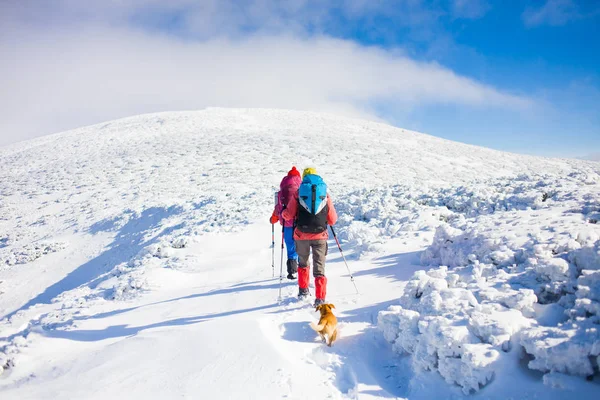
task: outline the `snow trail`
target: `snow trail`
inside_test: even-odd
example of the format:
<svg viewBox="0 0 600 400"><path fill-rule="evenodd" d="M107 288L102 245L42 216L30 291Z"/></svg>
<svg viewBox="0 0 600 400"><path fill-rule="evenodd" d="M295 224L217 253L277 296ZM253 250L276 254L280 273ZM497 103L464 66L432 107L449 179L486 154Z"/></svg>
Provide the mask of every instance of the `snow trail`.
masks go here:
<svg viewBox="0 0 600 400"><path fill-rule="evenodd" d="M308 323L318 318L311 304L296 300L297 284L285 279L283 284L284 302L278 304L279 277L271 278L270 251L264 240L256 240L266 227L258 224L241 233L222 238L208 237L182 250L190 261L176 270L155 270L149 278L158 288L140 299L124 302L126 307L95 313L93 308L71 316L67 321L50 326L32 326L27 336L28 346L22 349L21 366L0 382L5 395L34 399L59 397L67 384L71 387L69 395L97 398L128 393L137 398L160 398L209 392L224 398L327 398L354 397L363 392L365 398L393 397L378 385L385 382L399 394L406 387L395 386L379 365L383 342L373 330L378 306L361 307L367 300L378 301L374 287L385 285L400 287L400 283L374 271L361 271L361 283L369 295L356 296L339 255L331 254L327 267L330 284L330 301L335 303L340 325L340 337L331 349L322 344ZM229 241L243 243L235 254L230 254ZM201 252L212 263L197 263L197 257ZM388 352L387 365L396 363ZM67 383L76 377L77 384Z"/></svg>

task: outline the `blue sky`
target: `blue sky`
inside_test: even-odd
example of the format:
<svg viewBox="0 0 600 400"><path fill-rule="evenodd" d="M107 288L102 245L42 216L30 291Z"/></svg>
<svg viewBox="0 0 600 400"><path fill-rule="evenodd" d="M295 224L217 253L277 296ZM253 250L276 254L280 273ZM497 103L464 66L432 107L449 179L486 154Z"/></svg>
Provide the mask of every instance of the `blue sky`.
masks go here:
<svg viewBox="0 0 600 400"><path fill-rule="evenodd" d="M384 21L388 26L374 28L360 24L350 24L346 31L337 33L365 43L388 47L398 46L407 49L414 58L438 62L461 74L512 92L534 97L544 105L543 109L524 113L504 112L500 110L476 110L452 106L425 107L413 114L411 120L401 118L396 122L423 130L442 137L514 151L554 155L581 155L593 148L600 152L600 39L600 6L600 2L586 1L536 1L524 6L522 2L476 2L482 11L469 18L458 18L447 12L427 25L428 32L420 34L424 25L395 28L392 20ZM528 20L535 12L542 13L539 19ZM574 143L571 139L580 139L581 143ZM549 11L542 14L544 7Z"/></svg>
<svg viewBox="0 0 600 400"><path fill-rule="evenodd" d="M7 143L137 113L216 106L239 107L274 107L319 110L375 119L449 139L510 151L546 156L581 157L600 152L600 34L600 2L588 0L547 0L516 2L484 0L391 1L355 0L318 1L314 0L174 0L167 2L156 0L97 1L49 0L42 5L32 0L8 0L0 4L0 52L9 62L0 72L0 83L19 92L18 96L1 94L0 145Z"/></svg>

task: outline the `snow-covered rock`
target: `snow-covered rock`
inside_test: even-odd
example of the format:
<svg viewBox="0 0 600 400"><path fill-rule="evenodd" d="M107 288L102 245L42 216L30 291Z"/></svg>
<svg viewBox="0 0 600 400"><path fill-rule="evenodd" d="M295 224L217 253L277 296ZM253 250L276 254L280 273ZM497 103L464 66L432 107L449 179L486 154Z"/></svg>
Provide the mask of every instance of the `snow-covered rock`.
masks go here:
<svg viewBox="0 0 600 400"><path fill-rule="evenodd" d="M472 188L443 189L429 194L428 206L444 204L452 213L436 226L432 244L421 254L422 264L443 267L427 271L418 271L406 285L398 305L380 313L379 325L394 350L400 354L410 354L415 368L435 369L448 381L460 385L466 393L483 387L506 363L497 361L522 348L530 355L529 367L550 374L547 383L556 386L558 373L582 376L588 376L598 372L600 312L600 268L598 226L589 222L589 216L600 209L597 200L600 196L597 172L560 177L521 175L514 179L490 181L485 188L475 181ZM540 305L554 305L553 317L541 313ZM473 363L473 354L489 354L487 358L479 358ZM415 323L420 329L411 341L405 337L415 335ZM478 351L466 353L467 346ZM483 346L488 346L491 353L485 353ZM462 220L452 215L463 215ZM466 302L470 295L475 300Z"/></svg>
<svg viewBox="0 0 600 400"><path fill-rule="evenodd" d="M462 287L449 287L448 281L455 281L454 275L446 273L447 267L428 271L418 271L406 285L403 295L400 299L400 306L392 306L387 310L379 313L378 325L384 333L384 337L392 344L393 350L401 354L410 354L415 369L437 370L447 382L460 385L466 394L478 390L492 380L496 371L494 366L501 356L501 352L510 350L510 342L513 334L520 331L523 326L530 323L520 311L508 308L488 298L496 298L490 295L480 303L472 291Z"/></svg>

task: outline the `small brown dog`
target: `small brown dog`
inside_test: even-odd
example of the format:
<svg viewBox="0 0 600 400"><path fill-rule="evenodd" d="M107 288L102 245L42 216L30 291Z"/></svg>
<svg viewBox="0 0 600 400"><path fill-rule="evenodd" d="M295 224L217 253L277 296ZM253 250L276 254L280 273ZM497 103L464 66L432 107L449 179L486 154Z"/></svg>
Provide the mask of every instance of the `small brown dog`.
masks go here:
<svg viewBox="0 0 600 400"><path fill-rule="evenodd" d="M337 335L337 319L333 313L332 313L331 309L336 307L332 304L321 304L316 307L315 311L320 311L321 315L318 326L313 322L310 323L311 328L317 332L318 332L324 342L326 341L325 336L326 334L329 340L327 344L331 346L336 339Z"/></svg>

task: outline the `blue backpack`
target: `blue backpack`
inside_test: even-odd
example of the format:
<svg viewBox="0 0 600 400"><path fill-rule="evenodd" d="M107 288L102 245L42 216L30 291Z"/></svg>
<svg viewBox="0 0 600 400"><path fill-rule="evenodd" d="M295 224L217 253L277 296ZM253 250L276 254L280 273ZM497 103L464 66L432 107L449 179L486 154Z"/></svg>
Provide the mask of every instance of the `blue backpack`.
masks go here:
<svg viewBox="0 0 600 400"><path fill-rule="evenodd" d="M311 174L305 176L298 190L298 202L299 202L296 226L301 232L310 233L320 233L327 230L327 216L328 212L327 199L327 186L320 176Z"/></svg>

